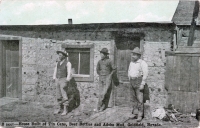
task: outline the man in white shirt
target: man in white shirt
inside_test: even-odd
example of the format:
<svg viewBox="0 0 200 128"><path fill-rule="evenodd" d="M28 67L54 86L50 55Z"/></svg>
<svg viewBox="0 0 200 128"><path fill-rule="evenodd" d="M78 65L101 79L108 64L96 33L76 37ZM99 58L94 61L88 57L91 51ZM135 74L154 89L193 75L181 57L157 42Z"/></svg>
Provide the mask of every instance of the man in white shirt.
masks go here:
<svg viewBox="0 0 200 128"><path fill-rule="evenodd" d="M64 105L64 110L62 114L60 115L66 115L67 113L66 106L67 108L68 103L68 99L67 94L64 88L66 88L66 87L69 82L71 78L71 64L68 60L67 58L68 56L66 52L60 51L55 52L57 53L59 57L58 59L58 63L57 61L56 66L54 70L53 79L55 81L56 87L56 96L57 102L55 106L55 109L54 114L57 114L61 112L61 106Z"/></svg>
<svg viewBox="0 0 200 128"><path fill-rule="evenodd" d="M133 109L132 113L134 114L138 114L137 122L142 120L143 110L143 93L144 85L145 85L148 74L148 66L146 62L144 60L140 59L141 55L140 49L137 46L132 52L132 59L129 66L128 72L128 76L131 86L131 100L133 104Z"/></svg>

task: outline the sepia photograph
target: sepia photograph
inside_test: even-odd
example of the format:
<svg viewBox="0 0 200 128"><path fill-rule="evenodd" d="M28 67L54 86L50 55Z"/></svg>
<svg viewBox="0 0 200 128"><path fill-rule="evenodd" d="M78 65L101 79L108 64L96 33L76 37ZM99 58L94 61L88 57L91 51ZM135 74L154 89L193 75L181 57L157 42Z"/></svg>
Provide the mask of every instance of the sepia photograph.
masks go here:
<svg viewBox="0 0 200 128"><path fill-rule="evenodd" d="M200 0L194 0L87 0L0 0L0 128L33 128L42 127L51 128L55 127L96 128L106 127L127 128L200 128L200 8Z"/></svg>

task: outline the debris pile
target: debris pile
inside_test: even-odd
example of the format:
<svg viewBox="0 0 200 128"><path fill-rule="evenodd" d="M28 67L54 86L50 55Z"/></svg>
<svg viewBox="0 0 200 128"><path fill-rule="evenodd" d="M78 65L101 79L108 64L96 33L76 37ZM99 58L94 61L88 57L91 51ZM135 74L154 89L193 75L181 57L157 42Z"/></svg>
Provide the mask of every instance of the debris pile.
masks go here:
<svg viewBox="0 0 200 128"><path fill-rule="evenodd" d="M164 121L177 122L191 123L191 120L197 120L195 119L196 115L195 113L188 114L184 114L180 112L179 111L177 108L176 110L172 104L170 104L169 103L168 108L161 108L161 107L156 109L156 110L152 112L152 116Z"/></svg>

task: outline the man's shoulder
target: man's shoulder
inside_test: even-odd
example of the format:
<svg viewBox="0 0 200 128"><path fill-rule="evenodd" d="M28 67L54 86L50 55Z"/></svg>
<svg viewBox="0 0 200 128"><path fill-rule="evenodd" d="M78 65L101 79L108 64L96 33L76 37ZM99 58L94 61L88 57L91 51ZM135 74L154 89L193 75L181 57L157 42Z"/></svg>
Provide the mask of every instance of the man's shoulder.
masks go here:
<svg viewBox="0 0 200 128"><path fill-rule="evenodd" d="M113 61L111 58L107 58L107 61L111 61L109 62Z"/></svg>
<svg viewBox="0 0 200 128"><path fill-rule="evenodd" d="M145 60L141 59L138 61L143 64L147 64L147 62Z"/></svg>

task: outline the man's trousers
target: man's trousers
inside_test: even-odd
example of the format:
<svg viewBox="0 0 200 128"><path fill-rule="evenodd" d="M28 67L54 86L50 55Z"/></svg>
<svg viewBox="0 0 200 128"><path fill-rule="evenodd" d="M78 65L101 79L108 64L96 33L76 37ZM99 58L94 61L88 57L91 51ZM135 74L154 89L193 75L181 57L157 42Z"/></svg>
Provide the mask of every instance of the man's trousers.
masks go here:
<svg viewBox="0 0 200 128"><path fill-rule="evenodd" d="M59 104L63 102L63 104L64 105L67 105L69 103L67 101L68 99L66 91L63 89L66 88L67 84L66 78L59 78L58 80L57 78L55 82L56 86L56 101L55 105L56 103L55 107L59 109L60 105L62 105L62 104ZM62 101L66 101L64 102Z"/></svg>
<svg viewBox="0 0 200 128"><path fill-rule="evenodd" d="M144 90L139 90L142 80L142 77L133 77L135 78L131 78L130 81L131 86L130 90L131 94L131 100L133 107L133 114L138 114L138 116L142 116L143 114L143 93L142 91Z"/></svg>
<svg viewBox="0 0 200 128"><path fill-rule="evenodd" d="M103 76L99 76L99 94L98 109L99 109L103 106L101 105L105 105L106 109L108 107L113 107L113 98L112 93L113 87L112 87L113 85L112 84L110 75L107 75Z"/></svg>

